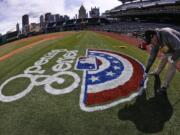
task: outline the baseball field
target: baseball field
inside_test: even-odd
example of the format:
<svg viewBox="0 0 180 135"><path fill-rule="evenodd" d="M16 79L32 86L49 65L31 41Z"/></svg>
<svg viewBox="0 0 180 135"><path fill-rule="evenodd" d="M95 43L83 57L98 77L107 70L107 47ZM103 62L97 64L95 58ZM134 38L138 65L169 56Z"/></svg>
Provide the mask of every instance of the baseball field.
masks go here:
<svg viewBox="0 0 180 135"><path fill-rule="evenodd" d="M102 94L101 97L106 96L106 98L98 99L99 95L85 104L86 98L82 99L84 94L86 95L87 88L85 79L87 79L86 74L88 68L97 68L96 62L105 67L108 66L105 57L99 57L100 53L113 56L119 58L120 53L123 60L127 65L121 70L125 70L128 66L127 61L123 58L127 58L140 66L145 65L149 54L133 45L116 39L111 36L90 31L79 31L77 32L64 32L35 36L9 43L0 47L0 135L142 135L146 134L163 135L178 135L180 132L180 73L177 72L167 93L168 97L163 97L155 98L153 88L154 78L150 75L148 81L146 90L141 96L124 94L120 99L116 98L116 93L109 95ZM135 76L134 83L132 81L131 86L125 87L128 89L137 85L135 82L141 77L143 72L136 71L137 67L132 67ZM92 75L90 80L94 83L100 79ZM90 53L91 55L98 54L98 60L94 57L86 57ZM89 65L84 67L83 66L87 59L90 59ZM112 77L116 74L112 72L107 72L107 75ZM158 58L153 66L153 69L158 65ZM162 80L165 75L166 67L161 76ZM106 89L103 86L106 82L101 82L102 89ZM119 68L112 65L114 70ZM118 85L117 81L111 85ZM108 59L114 58L108 56ZM96 71L90 71L95 74ZM78 68L78 64L80 64L80 68ZM83 60L79 63L78 60ZM107 80L112 78L108 77ZM107 100L113 98L113 100ZM93 106L98 106L97 108Z"/></svg>

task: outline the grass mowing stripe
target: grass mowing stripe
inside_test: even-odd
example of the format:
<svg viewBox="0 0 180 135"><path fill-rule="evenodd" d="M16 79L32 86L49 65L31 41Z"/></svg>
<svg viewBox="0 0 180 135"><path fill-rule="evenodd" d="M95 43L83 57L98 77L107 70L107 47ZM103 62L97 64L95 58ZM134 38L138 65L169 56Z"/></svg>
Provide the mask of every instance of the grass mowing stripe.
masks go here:
<svg viewBox="0 0 180 135"><path fill-rule="evenodd" d="M12 46L10 46L12 50L10 51L12 52L7 53L0 57L0 61L2 61L9 58L9 57L13 57L12 56L21 52L25 50L25 49L32 48L34 46L46 41L55 39L60 38L64 38L61 36L65 36L68 33L62 33L64 34L60 33L62 34L58 36L50 36L46 38L43 39L39 38L39 41L33 42L31 44L23 45L25 46L21 46L15 45L17 46L16 49L12 48ZM1 52L4 52L2 49Z"/></svg>

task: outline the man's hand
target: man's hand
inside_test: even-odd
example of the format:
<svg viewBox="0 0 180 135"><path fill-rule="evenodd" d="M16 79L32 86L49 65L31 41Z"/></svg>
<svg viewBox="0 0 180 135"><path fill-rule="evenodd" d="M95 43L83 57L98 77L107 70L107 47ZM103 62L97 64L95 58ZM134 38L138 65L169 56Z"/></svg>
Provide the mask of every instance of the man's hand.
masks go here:
<svg viewBox="0 0 180 135"><path fill-rule="evenodd" d="M145 85L144 84L148 76L148 74L146 73L144 73L143 78L140 84L141 87Z"/></svg>
<svg viewBox="0 0 180 135"><path fill-rule="evenodd" d="M168 59L169 64L170 63L174 63L174 60L172 56L169 56Z"/></svg>
<svg viewBox="0 0 180 135"><path fill-rule="evenodd" d="M157 75L159 74L155 71L153 71L148 74L150 75Z"/></svg>

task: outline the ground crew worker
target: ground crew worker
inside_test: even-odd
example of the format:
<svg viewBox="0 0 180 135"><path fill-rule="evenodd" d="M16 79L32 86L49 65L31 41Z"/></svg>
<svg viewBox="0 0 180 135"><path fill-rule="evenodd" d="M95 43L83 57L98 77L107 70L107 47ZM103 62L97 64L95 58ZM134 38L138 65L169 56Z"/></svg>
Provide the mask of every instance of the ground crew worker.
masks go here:
<svg viewBox="0 0 180 135"><path fill-rule="evenodd" d="M168 67L166 75L160 89L156 92L161 93L166 92L167 88L169 87L172 80L175 74L176 70L176 64L178 60L180 57L180 32L177 31L171 28L160 28L162 29L149 30L145 31L144 38L145 36L145 40L148 45L150 44L152 48L151 51L150 56L147 63L145 72L148 74L148 73L154 75L159 75L162 71L167 63L168 63ZM156 70L150 73L149 73L150 69L154 62L156 58L159 51L160 51L164 54L162 58L161 59L160 63Z"/></svg>

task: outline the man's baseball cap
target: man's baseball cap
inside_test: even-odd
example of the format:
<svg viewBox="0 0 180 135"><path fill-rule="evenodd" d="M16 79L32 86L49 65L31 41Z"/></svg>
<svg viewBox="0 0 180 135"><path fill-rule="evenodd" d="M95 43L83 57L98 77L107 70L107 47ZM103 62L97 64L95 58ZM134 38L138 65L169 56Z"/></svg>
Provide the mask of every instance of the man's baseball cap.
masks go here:
<svg viewBox="0 0 180 135"><path fill-rule="evenodd" d="M151 42L151 40L154 34L156 34L156 31L154 30L146 30L144 34L144 39L147 45L149 45Z"/></svg>

